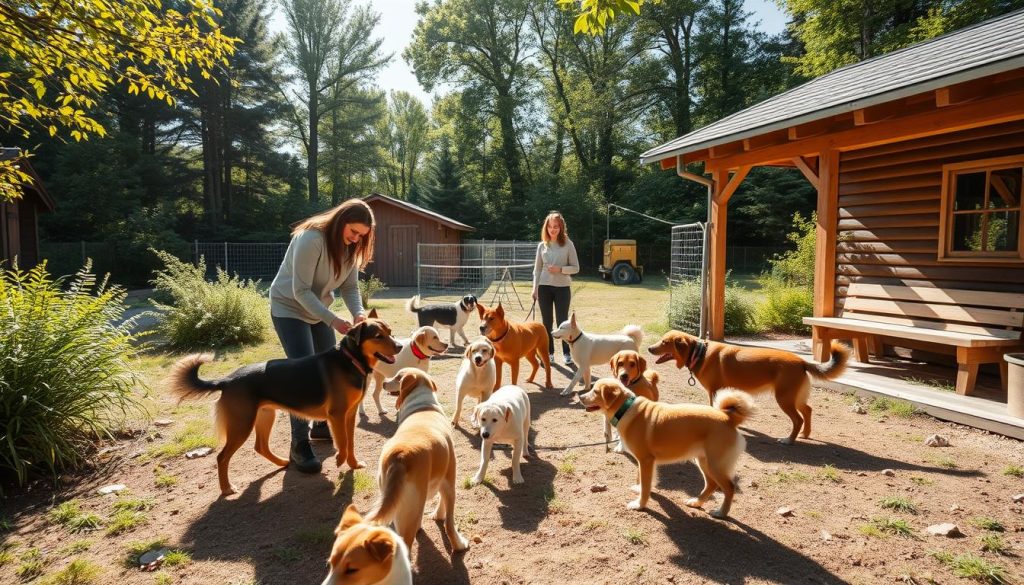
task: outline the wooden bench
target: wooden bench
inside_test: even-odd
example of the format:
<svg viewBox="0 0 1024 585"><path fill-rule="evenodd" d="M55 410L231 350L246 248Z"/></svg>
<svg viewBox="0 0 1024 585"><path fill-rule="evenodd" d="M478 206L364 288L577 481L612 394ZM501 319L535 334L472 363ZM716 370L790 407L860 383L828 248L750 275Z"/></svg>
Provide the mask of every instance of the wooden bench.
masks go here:
<svg viewBox="0 0 1024 585"><path fill-rule="evenodd" d="M869 360L869 350L877 356L883 353L885 345L922 349L955 354L958 367L955 391L969 395L974 389L979 365L983 363L999 363L1003 390L1007 388L1007 367L1002 354L1023 349L1022 332L1024 325L1024 294L921 287L853 283L849 286L846 298L837 317L805 317L803 321L814 328L815 358L822 362L828 359L828 347L832 339L853 339L855 359L866 364Z"/></svg>

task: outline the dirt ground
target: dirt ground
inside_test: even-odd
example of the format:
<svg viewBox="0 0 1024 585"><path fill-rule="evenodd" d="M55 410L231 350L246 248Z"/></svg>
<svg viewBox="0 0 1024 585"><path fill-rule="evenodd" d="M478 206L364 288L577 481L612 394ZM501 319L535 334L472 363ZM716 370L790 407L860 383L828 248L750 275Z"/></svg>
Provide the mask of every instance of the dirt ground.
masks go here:
<svg viewBox="0 0 1024 585"><path fill-rule="evenodd" d="M490 482L467 489L461 482L477 472L480 441L466 422L454 433L460 461L456 513L462 534L480 537L466 553L453 556L439 526L427 519L411 554L418 584L781 583L968 583L936 556L970 554L1005 571L1006 582L1016 582L1024 571L1024 504L1013 504L1013 495L1024 492L1024 448L1016 441L878 405L861 415L850 411L854 397L814 389L814 434L789 447L774 441L788 431L788 420L768 396L758 398L759 412L742 428L748 447L738 466L739 488L729 519L722 521L681 504L703 486L697 468L688 462L661 467L649 511L627 511L636 468L628 456L605 452L602 446L563 448L601 440L601 420L559 393L572 373L560 364L553 371L554 391L526 383L532 403L534 456L522 467L526 485L512 486L508 451L497 451L489 469ZM352 501L365 511L377 495L374 471L382 443L396 429L394 412L380 418L370 401L357 429L356 452L368 465L367 470L339 472L330 456L318 476L277 469L246 446L232 459L231 476L241 493L219 498L214 455L196 459L157 452L162 446L171 453L197 431L209 433L209 402L176 407L161 391L159 381L177 356L156 354L144 360L154 395L154 419L174 420L169 427L148 426L139 436L108 446L105 462L95 473L68 481L56 492L41 483L6 497L0 583L17 583L18 569L31 559L42 559L43 579L82 557L103 566L97 583L265 584L320 583L340 510ZM609 333L630 322L642 325L651 343L661 332L665 294L658 286L619 288L591 280L575 294L583 329ZM132 498L148 500L150 507L137 527L113 536L105 528L77 534L47 518L53 506L73 499L109 523L115 502ZM192 558L154 573L126 566L129 544L159 538ZM704 393L688 386L686 373L666 364L659 366L663 400L705 402ZM223 354L202 373L208 377L280 353L273 339L257 349ZM460 359L453 353L430 366L449 413ZM401 310L401 298L375 302L400 334L412 330L413 320ZM956 539L926 535L928 525L954 522L965 535ZM271 446L280 454L288 453L287 421L280 415ZM97 487L125 483L130 495L97 495ZM925 447L924 438L935 433L949 437L951 447ZM314 443L321 457L333 454L329 443ZM983 551L983 539L1002 553ZM902 525L907 536L885 532ZM883 498L899 508L883 508Z"/></svg>

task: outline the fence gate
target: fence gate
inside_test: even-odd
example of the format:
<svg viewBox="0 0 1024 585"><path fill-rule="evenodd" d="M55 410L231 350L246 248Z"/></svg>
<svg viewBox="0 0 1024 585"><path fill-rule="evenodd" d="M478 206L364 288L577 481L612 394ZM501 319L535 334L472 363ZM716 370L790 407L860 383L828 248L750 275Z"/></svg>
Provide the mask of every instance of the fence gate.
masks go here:
<svg viewBox="0 0 1024 585"><path fill-rule="evenodd" d="M669 278L670 300L668 314L670 327L701 337L706 329L707 298L706 291L707 286L705 257L706 237L706 225L698 222L689 224L673 226L671 233L671 264Z"/></svg>

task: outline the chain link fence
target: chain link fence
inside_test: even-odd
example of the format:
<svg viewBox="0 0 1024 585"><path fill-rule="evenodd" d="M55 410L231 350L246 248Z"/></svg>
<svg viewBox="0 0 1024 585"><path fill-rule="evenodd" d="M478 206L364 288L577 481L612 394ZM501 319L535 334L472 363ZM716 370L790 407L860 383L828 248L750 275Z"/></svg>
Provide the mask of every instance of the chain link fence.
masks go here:
<svg viewBox="0 0 1024 585"><path fill-rule="evenodd" d="M466 294L473 294L483 302L492 304L500 300L513 306L521 306L524 300L529 301L532 284L532 274L538 243L529 241L467 240L460 244L418 244L417 261L417 289L420 296L449 300L459 299Z"/></svg>
<svg viewBox="0 0 1024 585"><path fill-rule="evenodd" d="M706 232L704 223L697 223L672 226L670 270L668 281L670 293L668 312L668 319L670 327L700 336L705 327L706 311L706 268L704 260L704 251L706 243Z"/></svg>

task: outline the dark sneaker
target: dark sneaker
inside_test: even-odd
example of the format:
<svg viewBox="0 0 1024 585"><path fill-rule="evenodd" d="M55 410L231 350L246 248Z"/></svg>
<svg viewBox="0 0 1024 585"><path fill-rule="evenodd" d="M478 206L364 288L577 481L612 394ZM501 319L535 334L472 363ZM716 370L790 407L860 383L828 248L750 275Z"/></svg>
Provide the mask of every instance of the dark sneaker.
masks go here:
<svg viewBox="0 0 1024 585"><path fill-rule="evenodd" d="M567 354L565 355L564 356L564 364L569 367L574 367L575 365L571 355Z"/></svg>
<svg viewBox="0 0 1024 585"><path fill-rule="evenodd" d="M290 451L290 465L300 472L312 474L320 472L322 467L321 461L317 458L312 449L309 441L301 441L293 444Z"/></svg>
<svg viewBox="0 0 1024 585"><path fill-rule="evenodd" d="M315 440L321 440L330 441L332 438L328 424L324 421L314 421L310 433L310 439Z"/></svg>

